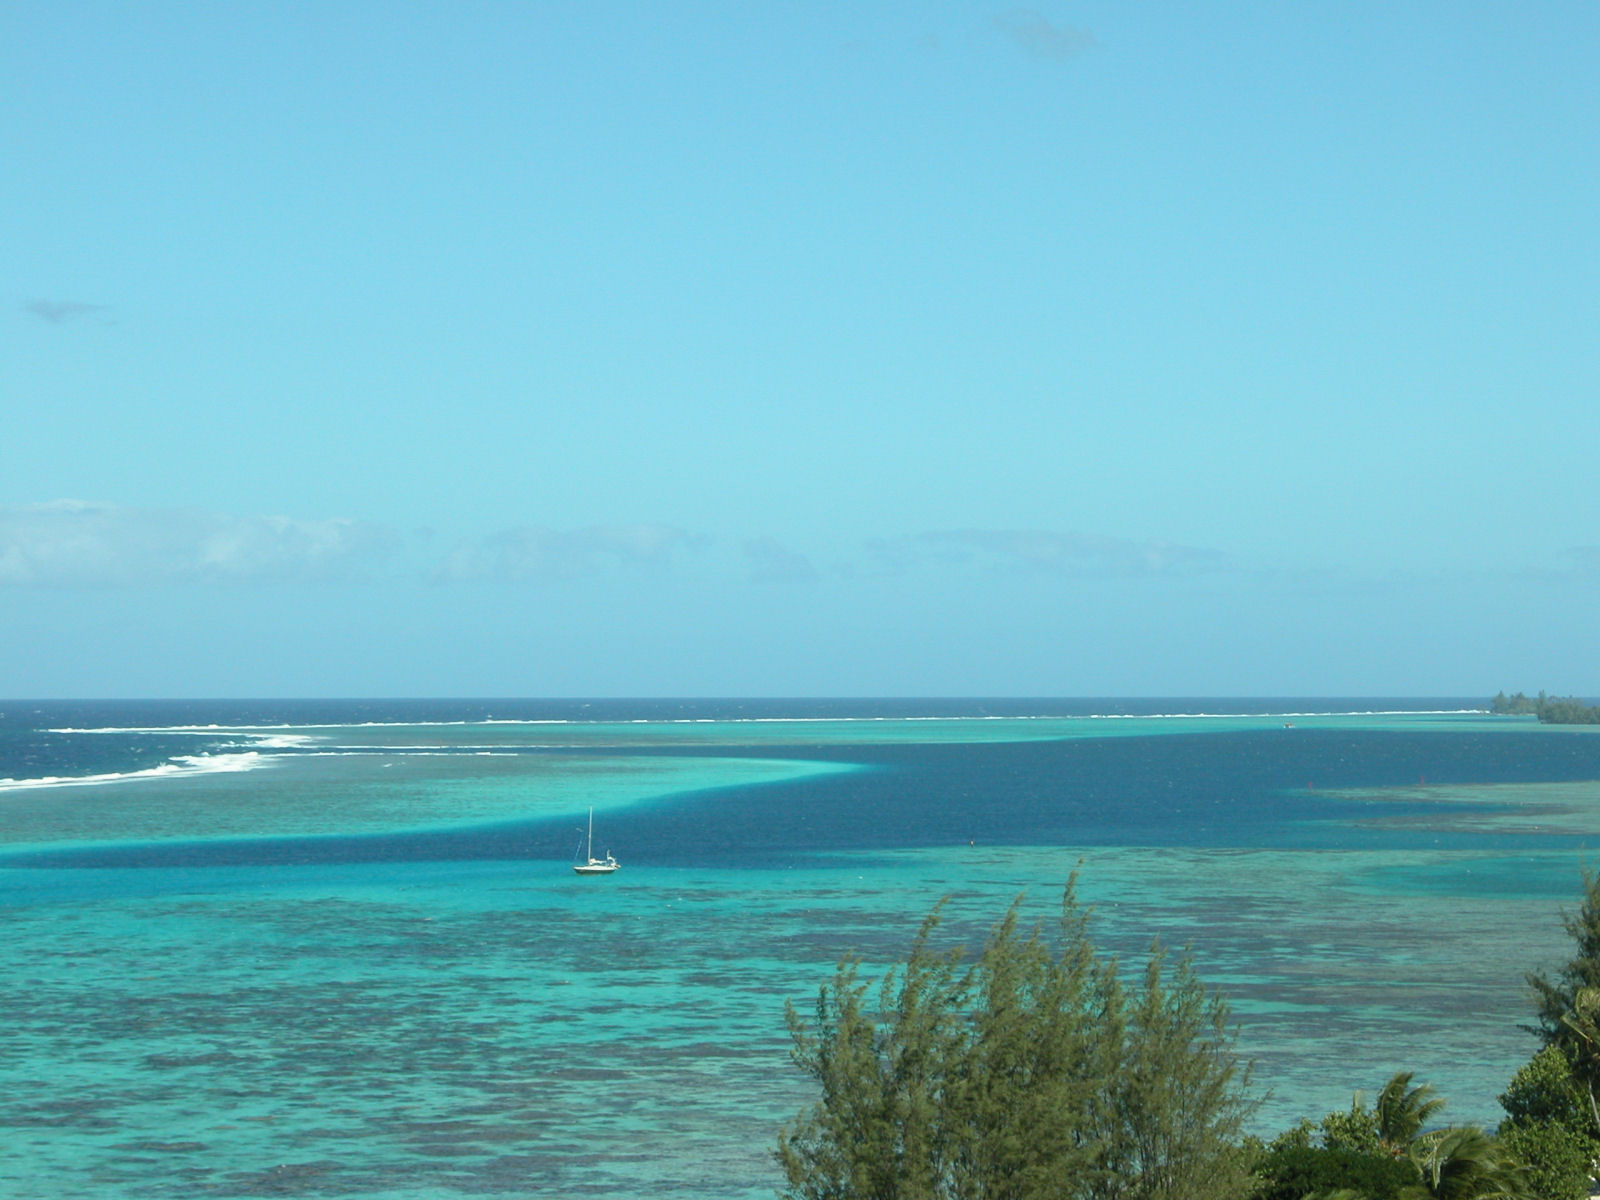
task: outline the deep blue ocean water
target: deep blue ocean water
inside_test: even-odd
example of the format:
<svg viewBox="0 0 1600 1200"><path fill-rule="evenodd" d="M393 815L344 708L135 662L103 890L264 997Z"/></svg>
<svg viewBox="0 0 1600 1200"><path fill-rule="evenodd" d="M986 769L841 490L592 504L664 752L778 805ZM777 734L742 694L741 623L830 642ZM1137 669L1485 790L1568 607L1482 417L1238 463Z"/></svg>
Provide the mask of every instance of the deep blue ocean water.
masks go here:
<svg viewBox="0 0 1600 1200"><path fill-rule="evenodd" d="M1560 914L1600 833L1600 732L1484 716L1470 699L1253 700L0 702L0 916L6 921L0 1009L0 1195L37 1196L684 1194L770 1195L775 1131L809 1095L786 1061L783 1001L803 1005L843 954L880 966L902 953L922 913L949 896L948 936L971 941L1018 895L1044 920L1074 869L1104 947L1134 961L1152 936L1192 948L1200 974L1231 997L1262 1097L1261 1133L1332 1109L1404 1068L1440 1085L1458 1119L1495 1122L1495 1095L1530 1052L1521 974L1561 955ZM625 863L616 877L586 881L566 868L591 805L599 844Z"/></svg>

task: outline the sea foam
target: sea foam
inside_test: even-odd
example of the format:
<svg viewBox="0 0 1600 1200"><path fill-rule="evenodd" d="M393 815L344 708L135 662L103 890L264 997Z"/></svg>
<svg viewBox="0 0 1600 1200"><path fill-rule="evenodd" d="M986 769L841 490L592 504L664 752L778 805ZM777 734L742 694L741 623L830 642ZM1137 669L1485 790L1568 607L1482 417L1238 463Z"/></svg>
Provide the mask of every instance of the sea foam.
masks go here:
<svg viewBox="0 0 1600 1200"><path fill-rule="evenodd" d="M233 754L193 755L178 756L158 766L133 771L81 776L48 776L31 779L0 778L0 791L77 786L92 786L150 779L172 778L181 776L253 770L268 764L270 758L253 750Z"/></svg>

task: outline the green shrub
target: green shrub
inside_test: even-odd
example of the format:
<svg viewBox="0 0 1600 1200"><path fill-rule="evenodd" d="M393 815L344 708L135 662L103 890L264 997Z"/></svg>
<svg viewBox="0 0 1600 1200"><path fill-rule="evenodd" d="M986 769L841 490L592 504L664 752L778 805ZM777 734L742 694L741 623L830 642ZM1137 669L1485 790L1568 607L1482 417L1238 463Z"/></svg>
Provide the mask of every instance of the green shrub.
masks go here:
<svg viewBox="0 0 1600 1200"><path fill-rule="evenodd" d="M1343 1191L1353 1193L1368 1200L1395 1200L1418 1183L1418 1171L1408 1161L1383 1154L1366 1152L1340 1146L1315 1146L1275 1143L1258 1163L1256 1171L1258 1184L1252 1200L1301 1200L1310 1195Z"/></svg>

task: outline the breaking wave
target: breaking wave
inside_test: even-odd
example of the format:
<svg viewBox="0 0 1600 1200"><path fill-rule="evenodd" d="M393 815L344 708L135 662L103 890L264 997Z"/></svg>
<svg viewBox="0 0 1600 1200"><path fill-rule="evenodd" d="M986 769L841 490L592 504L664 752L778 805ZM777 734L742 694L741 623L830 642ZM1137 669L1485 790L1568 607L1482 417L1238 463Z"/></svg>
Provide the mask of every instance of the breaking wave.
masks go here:
<svg viewBox="0 0 1600 1200"><path fill-rule="evenodd" d="M29 789L103 785L145 779L169 778L194 775L248 771L266 765L271 759L254 750L239 753L177 756L158 766L133 771L81 776L48 776L31 779L0 778L0 791Z"/></svg>

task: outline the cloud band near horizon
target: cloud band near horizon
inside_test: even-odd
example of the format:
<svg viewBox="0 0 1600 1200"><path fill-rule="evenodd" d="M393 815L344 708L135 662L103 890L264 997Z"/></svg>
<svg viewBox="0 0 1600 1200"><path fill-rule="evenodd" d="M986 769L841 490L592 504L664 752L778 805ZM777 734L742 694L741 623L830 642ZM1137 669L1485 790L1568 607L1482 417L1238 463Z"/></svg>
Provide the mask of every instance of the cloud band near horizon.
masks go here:
<svg viewBox="0 0 1600 1200"><path fill-rule="evenodd" d="M672 575L717 577L764 585L809 586L827 578L846 579L868 575L1029 573L1067 578L1171 579L1236 570L1230 555L1217 549L1050 530L976 528L928 531L874 538L833 554L826 566L777 537L761 532L721 544L714 537L663 523L642 522L559 529L528 523L476 538L409 534L384 524L341 517L305 519L286 516L232 515L193 509L136 508L79 500L61 500L0 509L0 587L122 587L170 585L366 582L409 580L437 585L542 584Z"/></svg>

